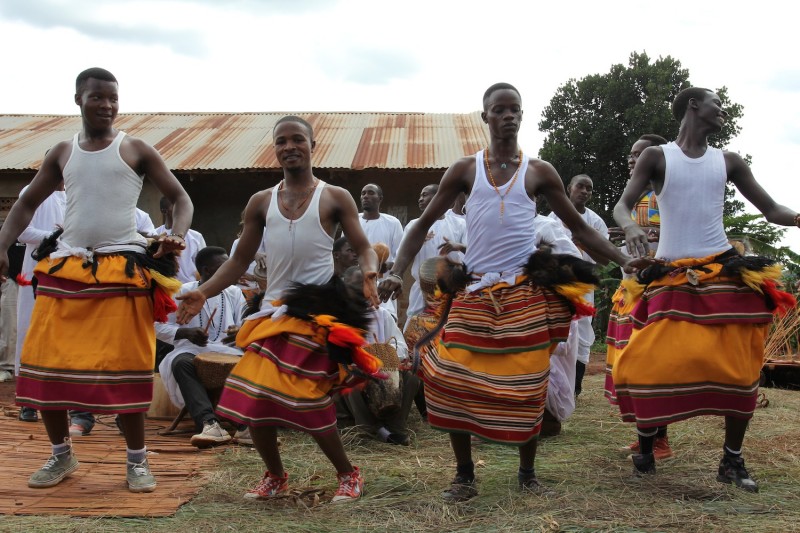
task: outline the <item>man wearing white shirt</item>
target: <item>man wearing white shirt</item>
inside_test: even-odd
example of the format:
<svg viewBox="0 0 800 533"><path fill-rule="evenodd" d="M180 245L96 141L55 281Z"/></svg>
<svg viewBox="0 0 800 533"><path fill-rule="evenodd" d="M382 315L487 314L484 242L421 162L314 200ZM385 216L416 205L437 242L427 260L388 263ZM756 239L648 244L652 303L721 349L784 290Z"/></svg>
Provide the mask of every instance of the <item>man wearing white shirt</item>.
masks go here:
<svg viewBox="0 0 800 533"><path fill-rule="evenodd" d="M386 270L391 269L394 263L396 254L403 236L403 228L401 223L396 217L380 212L380 208L383 198L382 188L376 184L367 184L362 188L360 200L361 199L362 212L358 218L362 229L371 245L378 243L385 243L389 250L389 256L386 262ZM381 303L381 307L386 309L397 319L398 314L396 299Z"/></svg>
<svg viewBox="0 0 800 533"><path fill-rule="evenodd" d="M58 226L63 225L66 206L66 196L62 183L61 188L53 193L37 208L29 225L19 236L18 241L26 245L22 267L17 302L17 335L16 342L15 375L18 375L22 348L29 326L34 303L34 297L33 288L30 284L33 276L33 270L37 262L31 257L31 253L38 247L42 240L54 232ZM36 409L28 407L20 407L20 420L36 422L38 418ZM27 186L20 193L20 197L26 191Z"/></svg>
<svg viewBox="0 0 800 533"><path fill-rule="evenodd" d="M608 239L609 235L607 226L600 216L586 206L592 196L593 183L589 175L581 174L573 177L568 185L567 190L570 201L586 223L600 233L604 239ZM582 382L586 367L589 361L591 347L594 343L595 337L592 325L592 317L583 317L578 320L579 342L578 362L576 367L575 390L575 396L579 395L582 389ZM576 244L581 251L583 259L592 263L607 264L607 260L586 250L580 243L576 242ZM588 302L594 304L594 294L590 293L584 296ZM555 220L561 221L555 213L551 213L549 217ZM562 223L565 232L572 238L570 230Z"/></svg>
<svg viewBox="0 0 800 533"><path fill-rule="evenodd" d="M457 216L448 217L446 213L434 223L429 230L422 248L415 258L411 268L411 274L415 281L410 290L407 316L411 317L420 313L424 310L425 305L419 282L419 273L420 265L427 259L440 254L443 249L450 252L450 259L457 262L463 262L463 253L466 249L466 223L464 219ZM424 186L420 194L418 205L423 212L438 190L438 184ZM413 227L418 219L414 219L406 226L406 232Z"/></svg>
<svg viewBox="0 0 800 533"><path fill-rule="evenodd" d="M202 235L195 230L189 229L186 235L179 235L184 239L186 246L178 258L179 270L176 277L183 283L186 283L197 280L196 275L195 262L198 251L207 246ZM160 203L160 207L164 220L164 224L155 230L155 234L170 234L172 227L172 214L173 206L166 197L162 197Z"/></svg>
<svg viewBox="0 0 800 533"><path fill-rule="evenodd" d="M570 325L570 332L566 342L560 342L550 356L550 371L541 436L544 437L558 435L561 431L561 423L573 413L575 408L575 383L577 362L579 347L579 321L573 320ZM573 242L561 223L548 217L537 215L534 219L533 227L535 238L535 249L548 244L554 254L562 254L582 258L582 253Z"/></svg>
<svg viewBox="0 0 800 533"><path fill-rule="evenodd" d="M136 207L136 226L137 232L147 237L156 234L155 227L149 214L142 210Z"/></svg>
<svg viewBox="0 0 800 533"><path fill-rule="evenodd" d="M368 405L369 398L361 391L355 390L341 397L352 415L356 426L365 434L387 443L399 445L410 445L410 440L407 427L407 419L413 404L413 400L421 381L409 372L404 372L399 386L402 392L402 402L399 410L388 416L375 416ZM408 349L402 333L392 315L384 307L372 308L373 320L370 327L368 336L369 342L388 343L396 348L398 359L402 362L408 360ZM352 298L362 299L363 276L359 266L352 266L345 271L343 279Z"/></svg>
<svg viewBox="0 0 800 533"><path fill-rule="evenodd" d="M162 361L159 366L161 378L173 404L179 407L186 406L200 432L191 438L192 445L202 448L231 441L231 437L220 425L214 413L212 404L207 391L198 379L194 364L194 357L200 353L209 352L242 355L241 349L226 344L227 339L233 339L242 321L242 315L246 302L241 290L235 286L229 286L218 295L208 299L200 313L184 326L177 326L175 313L170 313L168 323L155 323L157 339L174 345L174 349ZM207 247L197 252L196 267L201 276L200 281L193 281L183 285L176 297L195 289L210 278L228 258L224 249L219 247Z"/></svg>

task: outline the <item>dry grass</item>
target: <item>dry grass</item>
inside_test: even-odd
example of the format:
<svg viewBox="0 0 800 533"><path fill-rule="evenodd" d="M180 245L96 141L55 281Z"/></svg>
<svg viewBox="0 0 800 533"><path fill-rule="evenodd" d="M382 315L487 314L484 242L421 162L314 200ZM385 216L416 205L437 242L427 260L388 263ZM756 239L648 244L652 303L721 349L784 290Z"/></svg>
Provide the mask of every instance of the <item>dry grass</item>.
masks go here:
<svg viewBox="0 0 800 533"><path fill-rule="evenodd" d="M602 395L602 375L588 376L576 413L564 426L563 435L542 442L537 463L538 477L557 492L546 498L520 494L516 488L516 449L485 444L474 447L480 485L480 497L465 504L445 505L438 495L449 482L455 468L445 435L426 428L415 415L411 424L417 433L412 448L399 448L346 435L345 440L353 461L362 467L367 479L367 494L359 503L315 505L314 494L324 503L335 488L334 472L310 439L299 433L285 432L283 449L293 488L310 492L270 502L245 502L240 496L259 479L263 466L255 451L233 447L224 454L207 487L173 517L147 520L75 519L56 517L0 517L1 531L169 531L173 532L266 531L273 532L394 531L411 532L488 531L681 531L800 531L800 468L795 445L800 439L800 422L796 419L800 403L799 392L765 389L771 406L757 411L745 447L749 468L761 485L761 493L753 495L714 481L724 428L719 418L699 418L671 427L670 440L678 456L659 465L659 473L653 482L632 482L630 462L617 449L632 440L632 426L621 423Z"/></svg>

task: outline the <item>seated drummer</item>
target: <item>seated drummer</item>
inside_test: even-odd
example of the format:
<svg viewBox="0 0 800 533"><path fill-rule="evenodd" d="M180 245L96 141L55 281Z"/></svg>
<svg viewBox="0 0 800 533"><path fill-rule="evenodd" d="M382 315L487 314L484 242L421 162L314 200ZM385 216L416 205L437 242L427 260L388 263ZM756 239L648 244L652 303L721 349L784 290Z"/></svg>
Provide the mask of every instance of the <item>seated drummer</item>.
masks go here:
<svg viewBox="0 0 800 533"><path fill-rule="evenodd" d="M390 444L410 445L407 426L407 420L419 382L417 378L410 376L410 372L403 372L401 383L403 400L399 410L387 417L377 417L369 407L368 402L372 400L362 391L357 390L342 396L342 399L352 415L359 430L365 435ZM368 342L387 343L396 348L402 367L407 360L408 352L403 334L391 313L383 307L373 308L374 316L367 338ZM368 305L363 296L363 275L359 266L354 266L347 269L344 273L343 279L351 298L357 298L364 301L364 305Z"/></svg>
<svg viewBox="0 0 800 533"><path fill-rule="evenodd" d="M231 435L220 426L207 391L198 378L194 364L195 355L211 352L242 356L243 352L235 346L235 336L241 324L246 303L241 288L231 285L219 295L208 299L200 313L184 326L177 326L175 314L170 314L168 323L155 323L157 339L174 345L174 349L163 359L159 366L162 381L173 404L180 408L185 405L200 432L191 438L191 444L200 448L226 443L232 440ZM200 277L199 281L185 283L175 296L179 296L196 288L207 281L228 258L227 252L222 247L210 246L199 250L195 260L195 265ZM242 430L236 436L242 444L245 439Z"/></svg>

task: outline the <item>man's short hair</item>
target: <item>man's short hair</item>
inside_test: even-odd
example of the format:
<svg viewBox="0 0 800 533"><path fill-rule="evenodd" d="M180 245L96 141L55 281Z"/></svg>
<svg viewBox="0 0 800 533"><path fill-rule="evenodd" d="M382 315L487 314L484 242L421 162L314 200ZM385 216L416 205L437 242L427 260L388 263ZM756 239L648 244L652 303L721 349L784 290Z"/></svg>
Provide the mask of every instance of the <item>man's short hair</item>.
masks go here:
<svg viewBox="0 0 800 533"><path fill-rule="evenodd" d="M273 136L279 125L285 122L293 122L298 123L304 126L307 130L311 139L314 140L313 128L310 123L298 116L294 115L287 115L278 120L275 124L273 130Z"/></svg>
<svg viewBox="0 0 800 533"><path fill-rule="evenodd" d="M517 93L521 100L520 92L512 85L508 83L501 82L492 85L488 88L484 94L483 99L483 110L487 112L489 100L492 94L497 91L502 90L511 90Z"/></svg>
<svg viewBox="0 0 800 533"><path fill-rule="evenodd" d="M593 182L592 178L587 174L583 173L585 174L580 174L573 176L569 182L568 187L572 185L577 179L582 178L586 178Z"/></svg>
<svg viewBox="0 0 800 533"><path fill-rule="evenodd" d="M645 141L650 142L652 146L660 146L668 143L668 141L663 137L656 134L644 134L637 140L641 140Z"/></svg>
<svg viewBox="0 0 800 533"><path fill-rule="evenodd" d="M213 259L220 256L227 255L227 251L223 248L218 246L208 246L198 251L195 260L195 266L197 271L201 271L201 269L209 265Z"/></svg>
<svg viewBox="0 0 800 533"><path fill-rule="evenodd" d="M369 183L364 186L364 188L370 186L375 187L378 194L381 198L385 197L383 192L382 187L375 183Z"/></svg>
<svg viewBox="0 0 800 533"><path fill-rule="evenodd" d="M112 73L105 69L97 67L93 67L83 71L76 77L76 93L79 94L81 93L87 80L91 78L103 81L118 83L118 81Z"/></svg>
<svg viewBox="0 0 800 533"><path fill-rule="evenodd" d="M438 183L433 183L435 184L430 184L423 187L423 190L429 188L431 188L434 194L438 193L439 185Z"/></svg>
<svg viewBox="0 0 800 533"><path fill-rule="evenodd" d="M343 236L334 241L332 249L332 253L336 253L341 251L345 244L349 243L348 242L347 237Z"/></svg>
<svg viewBox="0 0 800 533"><path fill-rule="evenodd" d="M712 90L698 87L691 87L681 90L673 101L672 108L673 115L679 122L682 121L688 108L689 101L692 99L703 100L708 94L713 92Z"/></svg>

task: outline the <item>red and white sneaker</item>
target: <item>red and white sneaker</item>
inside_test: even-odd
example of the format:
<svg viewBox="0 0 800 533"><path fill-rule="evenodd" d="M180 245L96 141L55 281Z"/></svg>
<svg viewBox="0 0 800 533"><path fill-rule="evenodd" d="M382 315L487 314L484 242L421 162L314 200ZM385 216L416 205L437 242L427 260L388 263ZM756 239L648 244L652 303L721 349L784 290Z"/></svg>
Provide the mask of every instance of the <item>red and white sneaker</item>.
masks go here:
<svg viewBox="0 0 800 533"><path fill-rule="evenodd" d="M333 503L347 501L352 501L360 498L363 493L364 483L364 479L358 467L354 466L353 472L336 474L339 482L339 487L331 501Z"/></svg>
<svg viewBox="0 0 800 533"><path fill-rule="evenodd" d="M288 473L285 471L283 477L275 476L267 471L264 475L262 479L256 487L246 492L244 497L248 499L266 499L274 497L283 492L288 491Z"/></svg>

